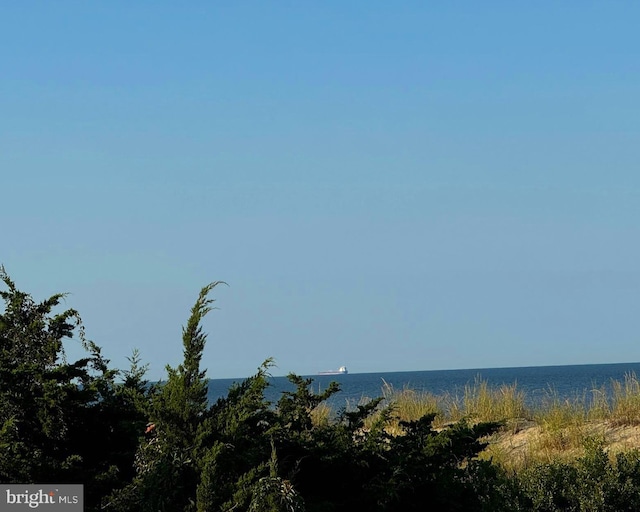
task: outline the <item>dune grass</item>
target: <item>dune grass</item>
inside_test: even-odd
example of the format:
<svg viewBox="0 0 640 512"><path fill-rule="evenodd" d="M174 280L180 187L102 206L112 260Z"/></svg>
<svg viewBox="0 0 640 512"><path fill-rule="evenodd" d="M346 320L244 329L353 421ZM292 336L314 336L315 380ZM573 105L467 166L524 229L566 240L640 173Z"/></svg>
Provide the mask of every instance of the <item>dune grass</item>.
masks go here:
<svg viewBox="0 0 640 512"><path fill-rule="evenodd" d="M452 420L457 420L463 417L476 421L491 421L518 422L527 416L527 410L525 404L525 393L518 389L516 383L509 385L502 385L496 388L490 387L487 381L477 376L473 385L465 386L464 395L462 399L462 407L456 407L455 413L451 410Z"/></svg>
<svg viewBox="0 0 640 512"><path fill-rule="evenodd" d="M576 458L584 454L584 447L595 439L607 445L607 433L615 429L640 427L640 381L635 374L626 374L623 380L613 380L608 387L586 390L570 399L562 398L552 389L533 407L525 392L517 387L517 383L494 387L478 376L473 383L467 384L461 392L436 394L406 386L398 390L383 380L381 395L384 399L380 407L391 408L391 420L387 428L391 435L402 435L400 422L416 420L427 414L435 414L434 428L439 429L462 419L472 422L502 422L503 429L491 438L485 456L511 468L520 469L532 463ZM329 422L334 416L330 407L321 405L313 413L314 423ZM628 448L640 447L640 437L628 443ZM375 414L365 426L366 429L376 418Z"/></svg>
<svg viewBox="0 0 640 512"><path fill-rule="evenodd" d="M329 424L333 417L333 410L326 402L322 402L310 411L310 414L313 425L318 426L325 426Z"/></svg>
<svg viewBox="0 0 640 512"><path fill-rule="evenodd" d="M551 388L535 407L530 406L525 392L517 387L517 383L492 387L489 383L478 376L473 383L467 384L461 394L446 393L438 395L424 391L417 391L407 387L397 391L391 384L383 381L382 390L383 404L392 406L400 419L405 420L416 419L426 413L435 413L440 416L439 423L445 424L457 421L463 418L474 422L487 421L500 421L509 425L513 422L533 421L548 431L555 431L574 426L579 426L591 421L606 421L615 426L630 425L640 425L640 381L634 373L625 375L623 381L613 380L609 391L605 388L586 390L570 399L560 398L557 392Z"/></svg>
<svg viewBox="0 0 640 512"><path fill-rule="evenodd" d="M622 382L613 380L612 384L613 396L611 400L611 407L609 413L609 420L618 425L640 425L640 382L635 374L627 374Z"/></svg>

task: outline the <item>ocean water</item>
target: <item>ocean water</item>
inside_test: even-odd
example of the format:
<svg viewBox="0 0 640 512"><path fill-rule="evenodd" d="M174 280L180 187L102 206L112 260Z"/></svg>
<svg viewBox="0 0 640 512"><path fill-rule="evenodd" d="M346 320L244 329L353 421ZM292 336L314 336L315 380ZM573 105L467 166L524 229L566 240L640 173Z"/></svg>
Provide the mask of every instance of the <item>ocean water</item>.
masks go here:
<svg viewBox="0 0 640 512"><path fill-rule="evenodd" d="M595 390L604 390L610 393L612 380L624 381L625 375L640 375L640 363L619 363L609 364L475 369L369 373L324 376L324 375L307 376L313 379L312 388L315 392L325 390L331 381L340 383L341 391L329 399L329 404L337 409L344 407L355 407L361 400L381 396L383 384L387 383L397 390L401 390L406 387L419 391L426 391L436 394L463 394L465 386L474 383L476 379L486 380L491 387L514 384L526 394L528 405L534 406L542 404L552 396L564 401L583 397L589 402ZM271 377L265 398L275 403L283 391L290 391L294 388L285 377ZM209 400L212 402L225 395L232 384L243 379L211 379L209 383Z"/></svg>

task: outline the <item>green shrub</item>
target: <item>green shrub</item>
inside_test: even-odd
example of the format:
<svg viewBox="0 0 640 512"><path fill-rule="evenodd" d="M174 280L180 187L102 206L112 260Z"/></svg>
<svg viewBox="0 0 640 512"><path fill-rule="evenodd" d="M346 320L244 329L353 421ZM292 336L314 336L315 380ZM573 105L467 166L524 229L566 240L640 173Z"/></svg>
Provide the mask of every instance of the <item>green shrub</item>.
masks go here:
<svg viewBox="0 0 640 512"><path fill-rule="evenodd" d="M560 511L593 511L612 512L640 510L640 453L636 451L619 454L613 462L603 448L601 442L595 439L586 439L585 455L572 462L556 462L535 465L516 477L520 483L522 493L521 501L527 510L551 512Z"/></svg>
<svg viewBox="0 0 640 512"><path fill-rule="evenodd" d="M54 313L65 295L57 294L37 304L29 294L19 291L0 265L0 280L6 288L0 291L5 306L0 318L0 482L25 484L44 482L70 483L85 482L85 510L97 510L102 497L114 488L122 486L133 477L133 462L140 433L144 430L145 418L139 407L145 400L146 384L142 379L145 370L137 365L137 355L132 361L133 365L120 386L116 384L117 371L110 369L98 346L86 338L79 314L72 309ZM67 362L63 344L75 338L83 346L86 356L74 362Z"/></svg>

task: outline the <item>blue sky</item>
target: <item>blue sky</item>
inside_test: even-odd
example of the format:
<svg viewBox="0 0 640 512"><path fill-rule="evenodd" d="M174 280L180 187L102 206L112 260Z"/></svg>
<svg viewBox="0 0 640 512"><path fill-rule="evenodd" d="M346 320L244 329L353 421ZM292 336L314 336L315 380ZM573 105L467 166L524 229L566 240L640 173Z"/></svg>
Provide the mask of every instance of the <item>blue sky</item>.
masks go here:
<svg viewBox="0 0 640 512"><path fill-rule="evenodd" d="M233 2L58 2L7 2L0 17L0 166L2 189L0 260L19 287L40 299L57 292L69 292L65 305L79 310L90 336L118 368L136 346L155 379L164 376L164 364L178 365L181 358L181 328L201 286L215 279L230 283L214 290L218 308L204 322L210 337L203 362L211 378L248 376L267 356L277 359L274 374L315 372L344 365L357 372L640 361L640 317L637 313L640 284L639 67L637 29L640 4L629 2Z"/></svg>

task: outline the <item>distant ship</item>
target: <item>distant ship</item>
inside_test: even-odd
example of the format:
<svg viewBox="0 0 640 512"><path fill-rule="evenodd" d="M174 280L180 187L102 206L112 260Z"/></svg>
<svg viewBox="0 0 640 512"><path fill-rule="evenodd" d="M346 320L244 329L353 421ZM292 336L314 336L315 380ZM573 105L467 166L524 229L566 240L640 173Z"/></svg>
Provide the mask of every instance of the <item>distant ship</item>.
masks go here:
<svg viewBox="0 0 640 512"><path fill-rule="evenodd" d="M342 366L337 370L332 370L319 372L318 375L337 375L348 374L348 370L347 370L346 366Z"/></svg>

